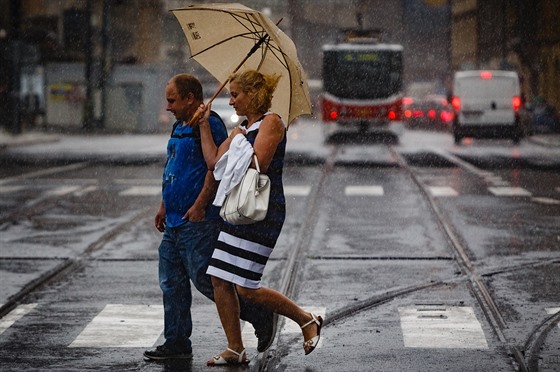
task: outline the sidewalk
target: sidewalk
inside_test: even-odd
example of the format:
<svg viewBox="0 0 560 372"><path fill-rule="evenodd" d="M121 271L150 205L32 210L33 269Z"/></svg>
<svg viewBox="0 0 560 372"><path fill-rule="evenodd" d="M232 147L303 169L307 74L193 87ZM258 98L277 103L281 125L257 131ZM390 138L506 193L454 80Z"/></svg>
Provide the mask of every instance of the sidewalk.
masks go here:
<svg viewBox="0 0 560 372"><path fill-rule="evenodd" d="M19 135L11 135L0 131L0 155L8 156L13 159L24 161L65 162L97 161L118 162L141 162L146 163L164 161L169 134L82 134L51 134L38 131L29 132ZM322 135L319 122L310 120L300 120L288 129L287 161L297 161L302 158L320 161L325 158L326 150L322 144Z"/></svg>

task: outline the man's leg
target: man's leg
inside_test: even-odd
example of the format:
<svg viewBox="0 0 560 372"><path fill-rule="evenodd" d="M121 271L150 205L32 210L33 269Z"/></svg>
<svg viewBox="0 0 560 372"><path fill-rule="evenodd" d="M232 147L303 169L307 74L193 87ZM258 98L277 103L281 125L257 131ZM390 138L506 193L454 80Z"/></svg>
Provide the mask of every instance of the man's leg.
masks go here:
<svg viewBox="0 0 560 372"><path fill-rule="evenodd" d="M165 343L152 350L144 352L144 358L157 360L180 358L192 358L192 350L190 338L192 331L192 321L190 311L192 296L190 288L190 283L187 276L177 244L175 232L166 228L159 249L159 279L160 287L163 293L164 315L164 331Z"/></svg>
<svg viewBox="0 0 560 372"><path fill-rule="evenodd" d="M206 273L207 268L214 249L215 243L219 234L219 222L206 221L208 222L199 223L199 231L190 235L190 244L192 244L192 250L188 261L190 266L189 270L190 278L197 289L210 300L214 301L214 293L210 278ZM262 352L270 347L275 336L277 319L276 315L240 298L240 319L247 321L253 325L258 341L257 351Z"/></svg>

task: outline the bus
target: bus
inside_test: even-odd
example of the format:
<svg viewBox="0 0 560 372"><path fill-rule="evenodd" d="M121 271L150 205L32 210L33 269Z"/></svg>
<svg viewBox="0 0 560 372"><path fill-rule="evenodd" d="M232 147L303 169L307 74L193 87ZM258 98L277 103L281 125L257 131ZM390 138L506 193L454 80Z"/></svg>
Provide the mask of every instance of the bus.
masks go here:
<svg viewBox="0 0 560 372"><path fill-rule="evenodd" d="M403 67L402 55L403 47L398 44L391 44L379 43L376 38L360 36L356 37L346 37L342 43L324 45L322 49L323 53L322 75L323 81L323 93L321 101L322 121L331 129L327 133L342 129L355 130L361 132L391 130L390 123L403 120L402 100L403 96L403 85L402 81Z"/></svg>

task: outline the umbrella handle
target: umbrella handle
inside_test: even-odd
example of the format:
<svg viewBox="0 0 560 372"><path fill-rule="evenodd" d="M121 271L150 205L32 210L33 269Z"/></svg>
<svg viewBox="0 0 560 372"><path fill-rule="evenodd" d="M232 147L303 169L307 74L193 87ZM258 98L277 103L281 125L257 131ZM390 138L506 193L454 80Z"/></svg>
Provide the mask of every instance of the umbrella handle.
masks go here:
<svg viewBox="0 0 560 372"><path fill-rule="evenodd" d="M270 35L266 34L261 37L257 43L253 46L249 52L233 71L231 74L235 74L253 53L260 48L260 46L266 39ZM206 106L212 103L213 101L224 88L229 81L228 77L222 84L219 88L205 105ZM200 120L200 115L197 110L187 125L191 126ZM276 27L280 24L283 18L280 18L276 23Z"/></svg>

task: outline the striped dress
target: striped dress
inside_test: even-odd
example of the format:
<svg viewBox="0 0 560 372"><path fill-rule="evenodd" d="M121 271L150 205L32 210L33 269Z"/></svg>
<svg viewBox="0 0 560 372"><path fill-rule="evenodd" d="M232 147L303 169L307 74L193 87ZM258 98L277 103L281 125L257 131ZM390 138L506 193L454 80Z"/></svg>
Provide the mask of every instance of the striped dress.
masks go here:
<svg viewBox="0 0 560 372"><path fill-rule="evenodd" d="M278 145L270 165L266 173L270 178L271 186L269 206L266 218L262 221L247 225L234 225L224 222L214 251L208 267L207 274L211 275L244 287L256 289L260 287L261 278L267 261L272 252L281 231L285 218L285 200L282 181L282 175L286 143L286 134L283 139ZM253 145L262 121L262 119L253 124L247 131L246 136L248 141Z"/></svg>

